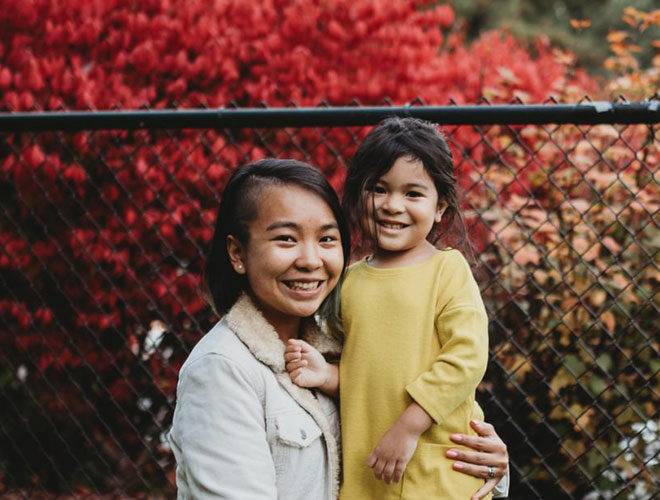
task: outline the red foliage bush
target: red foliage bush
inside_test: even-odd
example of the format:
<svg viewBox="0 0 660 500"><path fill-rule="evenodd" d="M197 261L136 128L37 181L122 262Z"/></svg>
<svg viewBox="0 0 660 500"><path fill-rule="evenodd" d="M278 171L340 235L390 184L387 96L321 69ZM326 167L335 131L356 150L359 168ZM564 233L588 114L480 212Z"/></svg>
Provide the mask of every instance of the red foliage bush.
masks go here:
<svg viewBox="0 0 660 500"><path fill-rule="evenodd" d="M218 197L233 167L264 155L299 156L321 167L337 188L342 185L345 159L365 131L307 129L246 132L129 132L14 134L3 137L0 148L0 372L8 381L3 390L17 400L2 419L2 450L10 450L0 463L12 481L66 489L81 483L105 491L115 488L155 490L164 483L160 435L165 430L179 366L186 350L206 329L212 319L199 293L203 248L210 239ZM419 96L428 104L474 103L484 96L497 103L519 98L532 103L564 95L567 90L593 91L593 84L583 73L568 70L545 40L540 39L532 55L505 32L491 32L468 46L460 32L452 31L454 15L449 6L390 0L240 0L211 2L195 0L72 0L67 2L0 0L0 107L10 111L70 109L111 109L280 105L346 104L356 99L363 104L407 102ZM464 164L466 176L483 155L480 134L462 127L451 137L472 161ZM26 444L18 453L9 438ZM24 417L35 423L29 429L19 424ZM166 334L154 345L159 330Z"/></svg>

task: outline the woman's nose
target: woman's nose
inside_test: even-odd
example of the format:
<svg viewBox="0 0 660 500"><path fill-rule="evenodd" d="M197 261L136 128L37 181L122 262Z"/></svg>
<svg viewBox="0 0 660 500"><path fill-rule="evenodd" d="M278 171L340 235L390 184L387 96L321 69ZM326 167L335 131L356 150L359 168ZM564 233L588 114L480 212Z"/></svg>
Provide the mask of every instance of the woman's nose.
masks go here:
<svg viewBox="0 0 660 500"><path fill-rule="evenodd" d="M306 243L300 246L300 252L296 263L297 267L310 270L316 269L323 265L318 246L314 243Z"/></svg>

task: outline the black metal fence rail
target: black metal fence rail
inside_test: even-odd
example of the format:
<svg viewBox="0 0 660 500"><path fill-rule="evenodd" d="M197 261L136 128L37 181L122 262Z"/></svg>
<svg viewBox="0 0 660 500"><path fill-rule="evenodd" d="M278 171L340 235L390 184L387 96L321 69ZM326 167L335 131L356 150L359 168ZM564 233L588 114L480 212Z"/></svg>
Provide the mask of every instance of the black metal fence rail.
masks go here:
<svg viewBox="0 0 660 500"><path fill-rule="evenodd" d="M93 497L169 498L174 492L174 465L165 437L172 413L178 369L190 348L216 319L200 297L200 273L221 191L232 169L261 156L297 157L318 166L340 190L348 160L369 127L389 115L415 116L440 123L451 145L464 194L463 205L479 263L474 267L490 317L491 363L478 395L488 417L510 447L512 478L511 498L660 498L660 125L660 103L656 99L639 103L586 101L580 104L427 106L418 101L408 106L245 109L73 111L0 114L0 495L10 498Z"/></svg>
<svg viewBox="0 0 660 500"><path fill-rule="evenodd" d="M390 115L415 117L445 125L477 125L572 124L577 125L655 123L660 122L660 101L615 103L599 101L574 104L509 105L436 106L385 106L327 107L271 109L265 108L178 110L110 111L83 111L0 113L0 132L39 131L68 131L125 129L130 130L145 129L154 130L187 128L196 129L221 128L339 127L373 125Z"/></svg>

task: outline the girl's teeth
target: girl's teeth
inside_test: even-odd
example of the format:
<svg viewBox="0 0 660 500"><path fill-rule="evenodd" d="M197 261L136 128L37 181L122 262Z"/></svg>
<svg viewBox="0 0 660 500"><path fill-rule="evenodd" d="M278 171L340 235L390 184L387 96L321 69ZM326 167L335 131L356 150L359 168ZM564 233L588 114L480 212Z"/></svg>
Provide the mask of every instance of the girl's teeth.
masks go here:
<svg viewBox="0 0 660 500"><path fill-rule="evenodd" d="M289 282L289 284L290 288L295 289L309 290L316 289L319 285L320 281L310 282L303 282L291 281L293 282Z"/></svg>
<svg viewBox="0 0 660 500"><path fill-rule="evenodd" d="M390 229L400 229L404 227L404 225L402 224L392 224L382 223L383 226Z"/></svg>

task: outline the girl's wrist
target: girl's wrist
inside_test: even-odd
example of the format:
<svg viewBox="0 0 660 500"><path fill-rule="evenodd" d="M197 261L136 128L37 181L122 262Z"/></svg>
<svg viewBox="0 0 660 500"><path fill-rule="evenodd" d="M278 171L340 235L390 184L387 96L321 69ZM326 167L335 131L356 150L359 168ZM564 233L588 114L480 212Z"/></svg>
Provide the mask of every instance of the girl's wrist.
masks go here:
<svg viewBox="0 0 660 500"><path fill-rule="evenodd" d="M433 422L433 420L430 416L420 405L415 402L412 402L396 422L407 432L413 435L419 436L427 430L429 429Z"/></svg>
<svg viewBox="0 0 660 500"><path fill-rule="evenodd" d="M319 387L319 389L327 394L335 394L338 390L338 367L332 363L326 362L326 376L323 383Z"/></svg>

